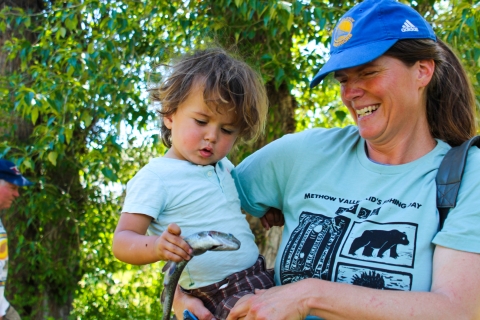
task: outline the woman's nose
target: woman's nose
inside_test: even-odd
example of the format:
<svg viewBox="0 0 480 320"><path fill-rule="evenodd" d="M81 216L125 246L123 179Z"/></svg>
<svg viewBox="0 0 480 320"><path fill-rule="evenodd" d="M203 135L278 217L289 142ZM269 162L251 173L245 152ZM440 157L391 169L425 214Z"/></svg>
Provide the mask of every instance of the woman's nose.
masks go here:
<svg viewBox="0 0 480 320"><path fill-rule="evenodd" d="M364 90L360 88L357 84L353 83L349 83L342 85L341 91L343 99L350 101L352 101L360 97L364 94Z"/></svg>

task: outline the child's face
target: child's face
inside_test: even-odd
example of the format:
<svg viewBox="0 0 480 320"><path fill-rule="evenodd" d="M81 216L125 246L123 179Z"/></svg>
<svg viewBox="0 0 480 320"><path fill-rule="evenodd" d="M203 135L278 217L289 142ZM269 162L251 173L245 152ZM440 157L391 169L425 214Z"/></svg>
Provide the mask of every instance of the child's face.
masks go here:
<svg viewBox="0 0 480 320"><path fill-rule="evenodd" d="M171 130L172 136L172 146L166 154L165 157L189 161L189 162L200 165L207 165L214 164L218 161L226 156L233 146L240 130L233 125L235 118L234 112L227 112L226 110L221 114L216 112L208 107L203 98L203 86L194 83L186 100L181 104L173 115L168 117L164 117L164 122L167 128Z"/></svg>

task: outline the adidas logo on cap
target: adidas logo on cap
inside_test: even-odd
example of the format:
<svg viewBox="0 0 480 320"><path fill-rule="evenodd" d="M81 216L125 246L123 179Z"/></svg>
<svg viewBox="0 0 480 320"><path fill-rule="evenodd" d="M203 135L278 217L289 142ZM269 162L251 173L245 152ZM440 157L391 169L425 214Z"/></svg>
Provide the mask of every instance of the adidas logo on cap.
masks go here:
<svg viewBox="0 0 480 320"><path fill-rule="evenodd" d="M409 20L405 20L405 21L402 27L401 31L404 32L416 31L417 32L419 31L417 27L410 22Z"/></svg>

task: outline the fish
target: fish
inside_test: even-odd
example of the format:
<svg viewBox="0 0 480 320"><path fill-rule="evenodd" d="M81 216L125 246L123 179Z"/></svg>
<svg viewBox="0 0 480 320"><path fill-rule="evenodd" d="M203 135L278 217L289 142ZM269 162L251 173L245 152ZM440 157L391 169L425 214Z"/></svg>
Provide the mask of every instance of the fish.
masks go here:
<svg viewBox="0 0 480 320"><path fill-rule="evenodd" d="M192 258L208 251L234 251L239 249L241 244L240 241L231 234L215 231L203 231L185 237L184 239L190 246L193 249ZM184 260L176 264L174 261L168 261L161 271L165 272L164 279L164 288L161 297L161 301L163 305L163 313L162 320L169 320L176 288L181 274L184 269L190 260Z"/></svg>

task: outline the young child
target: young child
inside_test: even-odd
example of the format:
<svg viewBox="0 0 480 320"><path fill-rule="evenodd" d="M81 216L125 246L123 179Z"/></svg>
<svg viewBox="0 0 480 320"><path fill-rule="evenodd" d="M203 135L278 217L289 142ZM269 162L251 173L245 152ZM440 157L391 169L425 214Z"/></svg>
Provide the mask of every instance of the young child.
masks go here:
<svg viewBox="0 0 480 320"><path fill-rule="evenodd" d="M258 289L267 289L274 285L272 274L266 271L264 258L260 256L248 223L241 212L238 194L230 172L234 165L225 157L238 141L254 140L261 134L266 120L267 106L266 93L260 77L246 64L232 57L221 49L207 49L183 56L173 67L170 74L158 87L150 90L152 101L161 103L159 112L162 122L161 133L163 142L169 149L163 157L153 159L127 183L127 192L121 216L116 229L113 241L113 252L119 260L133 264L145 264L163 260L181 261L190 259L191 249L179 234L187 236L196 232L214 230L232 234L242 242L239 251L227 251L219 253L208 251L189 262L180 279L179 284L184 292L200 298L217 319L225 319L233 306L241 297Z"/></svg>

